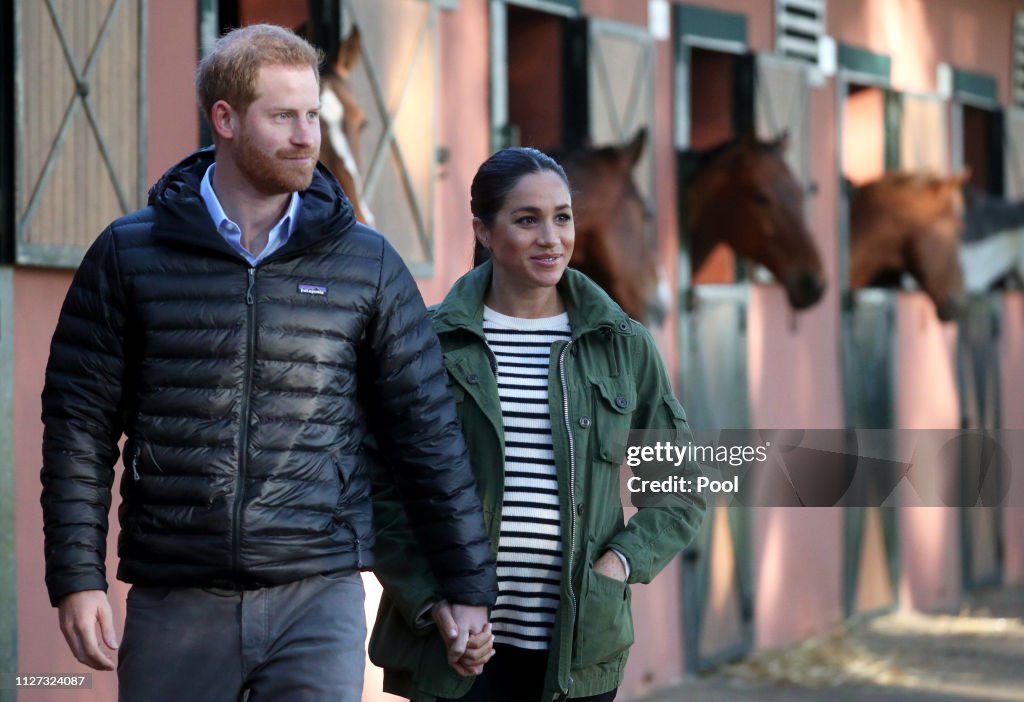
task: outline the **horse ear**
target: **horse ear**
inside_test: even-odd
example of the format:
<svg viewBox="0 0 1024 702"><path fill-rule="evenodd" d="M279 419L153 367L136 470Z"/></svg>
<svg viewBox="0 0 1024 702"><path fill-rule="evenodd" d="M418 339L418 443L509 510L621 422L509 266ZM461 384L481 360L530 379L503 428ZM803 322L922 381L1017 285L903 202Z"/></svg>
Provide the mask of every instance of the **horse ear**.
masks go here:
<svg viewBox="0 0 1024 702"><path fill-rule="evenodd" d="M786 151L788 149L790 136L788 130L783 130L776 138L776 139L768 144L769 149L778 156L782 156Z"/></svg>
<svg viewBox="0 0 1024 702"><path fill-rule="evenodd" d="M956 185L962 187L970 182L972 174L971 166L964 166L962 170L959 173L952 175L951 182Z"/></svg>
<svg viewBox="0 0 1024 702"><path fill-rule="evenodd" d="M678 172L678 177L685 182L698 170L703 161L702 156L702 152L693 150L687 150L678 152L677 166Z"/></svg>
<svg viewBox="0 0 1024 702"><path fill-rule="evenodd" d="M693 149L677 152L677 162L678 176L682 182L688 182L695 174L706 166L713 158L717 151L717 147L699 150Z"/></svg>
<svg viewBox="0 0 1024 702"><path fill-rule="evenodd" d="M339 44L335 61L335 72L340 76L346 76L357 63L362 52L361 39L361 33L358 25L353 24L352 28L348 36Z"/></svg>
<svg viewBox="0 0 1024 702"><path fill-rule="evenodd" d="M631 168L637 164L642 154L645 144L647 136L647 131L646 127L642 126L637 131L633 138L625 147L624 151Z"/></svg>

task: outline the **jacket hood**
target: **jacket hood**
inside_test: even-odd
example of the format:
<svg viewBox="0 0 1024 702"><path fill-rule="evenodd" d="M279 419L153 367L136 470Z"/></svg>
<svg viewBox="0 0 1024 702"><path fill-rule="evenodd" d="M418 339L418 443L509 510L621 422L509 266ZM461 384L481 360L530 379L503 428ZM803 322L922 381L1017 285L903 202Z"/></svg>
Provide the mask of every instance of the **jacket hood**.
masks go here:
<svg viewBox="0 0 1024 702"><path fill-rule="evenodd" d="M565 304L574 338L588 331L603 327L612 329L619 333L630 334L634 333L630 318L610 296L586 275L572 268L567 268L556 287ZM463 276L455 283L441 304L434 309L435 328L438 333L460 329L465 329L483 335L482 325L484 302L492 278L493 264L488 260Z"/></svg>
<svg viewBox="0 0 1024 702"><path fill-rule="evenodd" d="M214 147L210 146L193 152L165 172L149 191L148 204L153 207L156 215L154 235L237 255L217 233L200 192L200 186L206 171L215 161ZM337 180L323 164L318 161L310 187L301 192L302 202L293 234L282 251L303 248L325 237L340 235L357 222L352 205Z"/></svg>

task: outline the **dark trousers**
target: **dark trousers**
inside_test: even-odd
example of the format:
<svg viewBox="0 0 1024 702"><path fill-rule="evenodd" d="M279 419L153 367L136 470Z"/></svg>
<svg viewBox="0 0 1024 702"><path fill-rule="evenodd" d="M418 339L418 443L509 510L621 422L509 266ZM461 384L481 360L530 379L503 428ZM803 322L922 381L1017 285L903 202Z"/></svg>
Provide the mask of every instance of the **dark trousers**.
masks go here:
<svg viewBox="0 0 1024 702"><path fill-rule="evenodd" d="M360 702L364 670L365 619L362 582L358 573L336 576L316 576L284 585L249 591L133 586L128 594L126 624L118 660L119 702L238 702Z"/></svg>
<svg viewBox="0 0 1024 702"><path fill-rule="evenodd" d="M547 663L548 654L546 650L539 651L529 650L507 645L497 644L495 648L496 654L484 667L482 674L477 677L469 693L458 700L439 698L437 702L541 702L541 698ZM572 698L572 702L612 702L616 695L617 689L597 695L579 698Z"/></svg>

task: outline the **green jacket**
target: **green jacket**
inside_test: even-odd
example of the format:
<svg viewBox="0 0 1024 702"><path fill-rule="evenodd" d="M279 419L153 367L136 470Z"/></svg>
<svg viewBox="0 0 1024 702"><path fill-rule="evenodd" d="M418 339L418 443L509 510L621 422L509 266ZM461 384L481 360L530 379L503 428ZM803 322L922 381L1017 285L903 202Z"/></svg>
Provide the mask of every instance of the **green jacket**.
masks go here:
<svg viewBox="0 0 1024 702"><path fill-rule="evenodd" d="M627 436L633 444L644 439L636 430L651 430L646 439L685 445L691 438L683 409L673 395L660 355L647 329L630 319L605 293L584 275L568 268L557 286L568 312L572 333L570 342L557 342L552 349L549 382L552 433L560 487L563 553L562 597L553 631L543 699L590 696L619 686L633 636L630 586L592 571L592 563L611 547L625 556L630 565L629 583L648 583L696 534L705 510L700 495L667 494L644 504L625 524L620 494L620 467L625 457ZM416 616L443 595L405 521L402 507L379 471L374 515L377 525L376 572L385 590L369 645L370 660L385 669L385 690L421 701L442 697L458 698L467 692L473 679L459 677L447 664L443 642L435 627L416 629ZM503 492L503 424L491 353L485 342L482 324L484 300L492 276L489 262L462 277L434 312L434 327L440 339L451 390L467 443L492 547L497 551ZM654 479L685 473L693 481L698 466L688 463L683 467L648 467L642 477Z"/></svg>

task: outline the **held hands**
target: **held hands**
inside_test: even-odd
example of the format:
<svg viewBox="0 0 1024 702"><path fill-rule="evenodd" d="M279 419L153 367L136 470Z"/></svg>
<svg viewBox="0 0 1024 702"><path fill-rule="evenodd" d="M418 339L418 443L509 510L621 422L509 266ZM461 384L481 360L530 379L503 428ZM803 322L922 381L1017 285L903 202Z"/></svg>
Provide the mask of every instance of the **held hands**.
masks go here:
<svg viewBox="0 0 1024 702"><path fill-rule="evenodd" d="M483 669L483 665L494 656L493 646L494 638L488 618L487 608L482 606L453 605L443 600L432 606L431 615L446 644L448 651L448 661L454 670L464 677L479 675Z"/></svg>
<svg viewBox="0 0 1024 702"><path fill-rule="evenodd" d="M114 630L112 611L106 593L101 590L88 590L69 594L61 599L58 606L60 628L75 658L82 663L97 670L114 670L114 664L107 652L99 645L101 640L108 650L116 650L119 646Z"/></svg>

